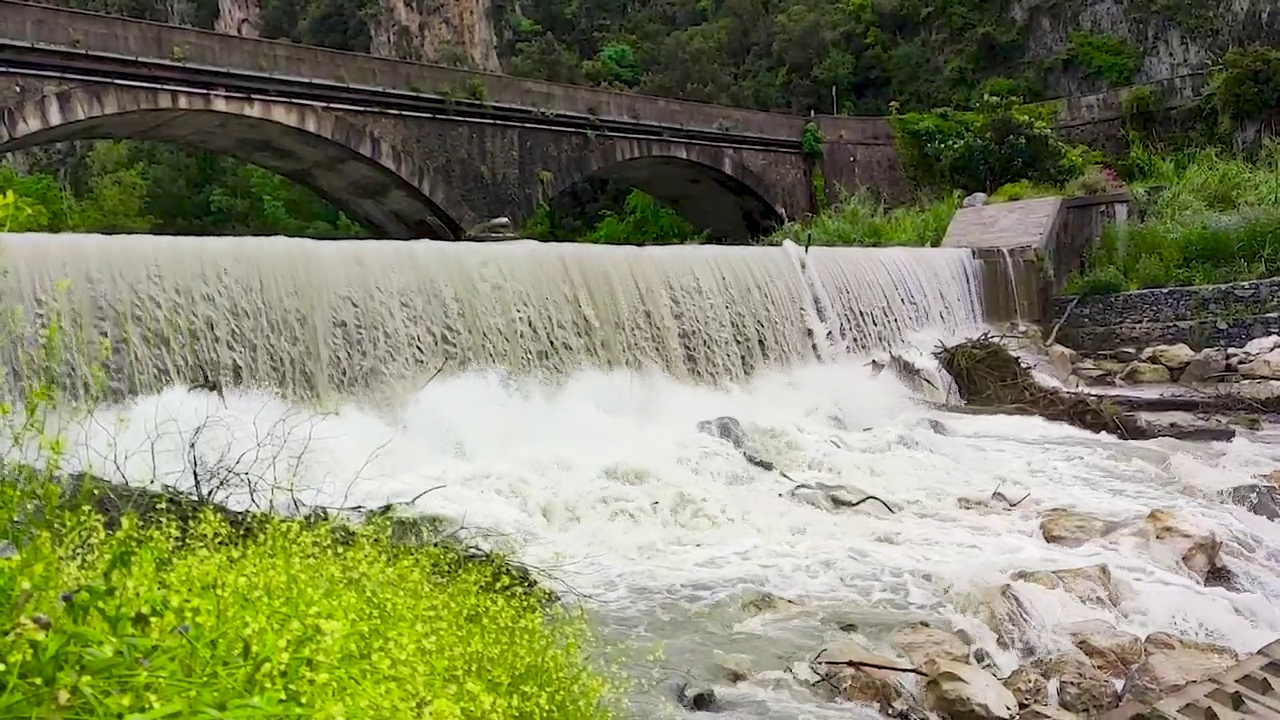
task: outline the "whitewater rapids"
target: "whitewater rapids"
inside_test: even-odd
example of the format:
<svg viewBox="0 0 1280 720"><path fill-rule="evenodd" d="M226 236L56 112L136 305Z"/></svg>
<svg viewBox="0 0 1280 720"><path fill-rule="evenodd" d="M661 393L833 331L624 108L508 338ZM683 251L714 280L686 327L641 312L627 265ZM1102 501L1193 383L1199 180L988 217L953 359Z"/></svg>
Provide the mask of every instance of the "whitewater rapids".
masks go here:
<svg viewBox="0 0 1280 720"><path fill-rule="evenodd" d="M928 407L887 372L874 377L866 359L893 347L924 364L936 342L976 331L983 320L982 267L965 249L760 248L617 248L529 243L313 242L299 239L0 234L6 280L0 298L23 311L0 347L7 392L42 368L36 332L57 313L67 345L54 360L71 392L91 386L97 364L105 364L108 405L61 429L73 466L119 481L189 487L194 463L278 489L273 497L218 493L231 506L374 506L421 496L415 509L438 515L549 574L583 600L636 679L635 715L643 720L681 714L657 684L673 670L711 680L719 653L749 656L754 675L739 685L716 684L728 718L751 720L847 718L871 711L822 702L785 672L857 626L865 633L919 619L964 629L1006 673L1021 660L998 648L971 597L1021 571L1109 565L1121 600L1114 611L1084 606L1064 592L1018 583L1019 596L1034 609L1036 649L1048 654L1067 641L1054 627L1076 620L1104 619L1141 636L1158 629L1251 652L1280 635L1280 526L1214 499L1218 491L1280 467L1276 436L1245 432L1229 443L1125 442L1032 418L946 414ZM1056 505L1119 521L1171 508L1213 528L1245 592L1205 587L1135 542L1104 540L1071 550L1040 539L1041 513ZM897 514L857 509L833 513L788 498L789 481L750 465L731 444L698 432L698 422L728 415L742 421L762 457L799 482L851 485L888 501ZM1008 496L1031 498L1009 512L962 509L959 498L987 498L999 484ZM749 618L741 605L763 591L796 604ZM211 377L222 382L224 394L186 389ZM0 448L4 456L34 458L27 448Z"/></svg>
<svg viewBox="0 0 1280 720"><path fill-rule="evenodd" d="M642 680L657 679L669 667L705 677L718 652L751 656L755 679L717 689L734 718L847 718L861 711L821 702L786 678L785 668L840 636L836 623L947 619L970 632L1008 672L1018 662L1000 651L962 600L970 591L1004 582L1011 571L1109 564L1123 599L1116 614L1082 605L1064 593L1029 587L1025 594L1048 625L1101 616L1138 635L1161 629L1250 651L1280 636L1280 526L1211 499L1214 492L1280 466L1280 446L1242 437L1227 443L1195 446L1174 441L1124 442L1027 417L949 415L925 408L886 373L874 379L861 359L763 373L749 382L720 390L635 371L582 371L553 388L492 372L437 378L392 414L351 405L320 415L268 393L229 390L225 397L177 388L102 410L91 420L65 430L77 463L117 479L155 478L179 484L189 474L188 445L199 426L198 454L293 486L304 502L376 505L441 485L417 506L474 529L580 592L612 640L629 644L629 670ZM1225 543L1224 554L1251 587L1242 595L1202 586L1130 544L1097 542L1075 550L1047 544L1038 536L1039 513L1049 506L1065 506L1113 519L1136 518L1157 507L1179 509L1212 525ZM769 458L798 481L850 484L889 500L898 514L829 513L782 496L790 486L780 476L751 467L729 444L696 431L698 421L722 415L739 417ZM982 513L957 507L957 497L987 497L997 485L1030 499L1011 512ZM760 589L800 603L791 609L747 619L734 605ZM651 688L636 691L639 717L678 716L680 712ZM661 645L659 669L646 656Z"/></svg>

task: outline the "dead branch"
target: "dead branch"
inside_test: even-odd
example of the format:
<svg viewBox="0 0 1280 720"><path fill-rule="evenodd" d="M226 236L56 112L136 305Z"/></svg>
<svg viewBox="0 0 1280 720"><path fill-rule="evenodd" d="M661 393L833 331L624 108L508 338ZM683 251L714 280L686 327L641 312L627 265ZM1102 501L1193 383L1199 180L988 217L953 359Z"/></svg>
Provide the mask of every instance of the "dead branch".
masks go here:
<svg viewBox="0 0 1280 720"><path fill-rule="evenodd" d="M896 514L894 510L890 507L888 503L876 496L868 495L860 499L851 503L837 502L836 504L843 507L855 508L869 501L875 501L880 503L886 510L892 514Z"/></svg>
<svg viewBox="0 0 1280 720"><path fill-rule="evenodd" d="M813 663L828 666L853 667L874 669L914 674L924 677L928 677L928 673L913 667L899 667L887 665L866 661L846 660L848 661L831 661L815 659Z"/></svg>
<svg viewBox="0 0 1280 720"><path fill-rule="evenodd" d="M1015 502L1006 495L1000 491L1004 481L1001 481L997 486L990 496L993 501L998 500L1004 503L1011 508L1015 508L1021 504L1030 497L1031 493L1028 491L1024 497Z"/></svg>
<svg viewBox="0 0 1280 720"><path fill-rule="evenodd" d="M1080 296L1076 296L1067 307L1062 316L1054 325L1048 338L1044 343L1046 347L1052 346L1060 329L1080 300Z"/></svg>

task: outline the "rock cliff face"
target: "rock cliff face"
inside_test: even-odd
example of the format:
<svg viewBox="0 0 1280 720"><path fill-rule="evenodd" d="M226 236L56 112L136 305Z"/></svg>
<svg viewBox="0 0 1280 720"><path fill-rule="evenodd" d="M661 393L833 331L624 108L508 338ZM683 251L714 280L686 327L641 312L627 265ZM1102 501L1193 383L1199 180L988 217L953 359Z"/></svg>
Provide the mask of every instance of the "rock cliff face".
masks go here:
<svg viewBox="0 0 1280 720"><path fill-rule="evenodd" d="M306 36L306 26L327 24L328 20L336 19L359 34L367 34L366 42L358 42L376 56L435 63L501 73L490 0L371 0L360 7L320 12L312 7L296 12L295 27L271 28L263 32L263 0L217 0L219 10L213 28L220 32L250 37L271 36L281 32L303 40L317 40Z"/></svg>
<svg viewBox="0 0 1280 720"><path fill-rule="evenodd" d="M1202 71L1230 47L1254 44L1280 44L1280 7L1272 0L1224 0L1220 2L1186 3L1157 0L1013 0L1009 14L1021 28L1025 44L1025 60L1032 62L1067 56L1071 53L1073 36L1087 35L1114 38L1141 55L1141 65L1131 81L1145 83ZM1077 67L1075 71L1052 72L1052 85L1057 94L1068 96L1098 92L1106 88L1101 80L1089 77Z"/></svg>
<svg viewBox="0 0 1280 720"><path fill-rule="evenodd" d="M370 20L371 50L374 55L411 60L435 62L496 72L502 71L492 20L490 0L379 0L378 7Z"/></svg>

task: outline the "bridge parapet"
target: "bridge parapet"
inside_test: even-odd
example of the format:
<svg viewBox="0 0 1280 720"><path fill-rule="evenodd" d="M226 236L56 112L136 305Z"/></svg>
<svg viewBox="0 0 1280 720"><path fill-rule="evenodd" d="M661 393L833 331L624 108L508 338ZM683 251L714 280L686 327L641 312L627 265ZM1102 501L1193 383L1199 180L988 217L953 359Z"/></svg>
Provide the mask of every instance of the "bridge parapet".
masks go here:
<svg viewBox="0 0 1280 720"><path fill-rule="evenodd" d="M210 31L7 0L0 0L0 44L26 43L186 64L463 98L470 96L489 102L577 115L624 119L680 127L799 139L806 119L795 116L638 95L390 59L271 40L233 36Z"/></svg>

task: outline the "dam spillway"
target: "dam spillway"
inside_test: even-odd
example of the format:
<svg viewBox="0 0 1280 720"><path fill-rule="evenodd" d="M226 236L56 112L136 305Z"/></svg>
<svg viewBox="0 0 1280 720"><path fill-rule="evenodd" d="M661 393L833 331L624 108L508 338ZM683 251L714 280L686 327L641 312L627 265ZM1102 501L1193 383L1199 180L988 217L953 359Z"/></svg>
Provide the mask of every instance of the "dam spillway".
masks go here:
<svg viewBox="0 0 1280 720"><path fill-rule="evenodd" d="M93 364L104 365L112 395L156 392L167 385L213 377L228 384L271 388L295 397L356 394L397 383L419 382L439 369L501 368L514 373L562 373L581 367L656 369L676 379L741 381L760 370L892 346L910 333L932 328L973 326L982 322L980 266L968 250L923 248L743 247L703 246L633 247L515 241L501 243L326 241L279 237L167 237L138 235L0 234L6 307L22 309L11 334L42 328L56 310L68 342L58 361L70 377L86 377ZM30 372L31 341L8 344L10 374Z"/></svg>

